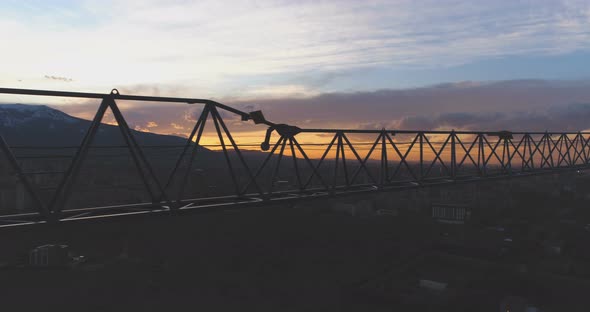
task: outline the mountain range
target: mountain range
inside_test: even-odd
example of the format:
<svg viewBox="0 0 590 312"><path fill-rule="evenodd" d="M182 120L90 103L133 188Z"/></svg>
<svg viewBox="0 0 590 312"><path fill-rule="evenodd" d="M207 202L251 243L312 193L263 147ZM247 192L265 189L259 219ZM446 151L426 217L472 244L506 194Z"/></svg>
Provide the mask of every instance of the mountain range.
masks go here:
<svg viewBox="0 0 590 312"><path fill-rule="evenodd" d="M80 144L92 121L74 117L60 111L44 105L0 104L0 133L10 146L46 146L50 147L61 146L76 146ZM184 145L187 139L175 136L157 134L131 130L140 145ZM95 145L121 145L125 144L119 128L113 125L101 124L93 143Z"/></svg>

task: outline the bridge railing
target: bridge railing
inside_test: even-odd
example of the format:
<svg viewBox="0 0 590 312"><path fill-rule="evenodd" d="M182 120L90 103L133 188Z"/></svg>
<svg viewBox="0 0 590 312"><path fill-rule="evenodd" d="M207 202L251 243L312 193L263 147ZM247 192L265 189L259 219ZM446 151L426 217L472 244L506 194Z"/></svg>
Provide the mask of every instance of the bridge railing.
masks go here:
<svg viewBox="0 0 590 312"><path fill-rule="evenodd" d="M183 211L230 205L255 205L265 202L301 199L352 193L402 189L447 183L469 182L495 178L507 178L567 170L578 170L588 167L590 152L590 135L583 132L423 131L377 129L305 129L290 125L273 123L265 119L262 112L245 112L210 100L200 99L123 95L116 90L105 94L0 88L0 94L64 97L100 100L97 111L79 146L53 147L9 146L0 134L0 146L5 162L21 187L21 196L27 197L32 211L17 211L0 218L6 225L27 223L63 221L110 216L162 212L179 213ZM184 144L171 146L141 146L116 103L121 100L178 103L201 106L202 110ZM259 150L253 151L253 145L239 142L224 119L228 115L236 116L243 122L252 122L266 133ZM118 146L98 146L94 143L107 111L111 112L125 144ZM27 163L37 157L56 161L55 170L27 171ZM133 182L116 180L113 171L125 177L136 173L137 179ZM206 131L211 132L219 144L204 143L203 138ZM34 154L40 149L52 149L53 153ZM96 197L103 189L105 195ZM82 170L89 163L90 169ZM43 187L43 182L52 186Z"/></svg>

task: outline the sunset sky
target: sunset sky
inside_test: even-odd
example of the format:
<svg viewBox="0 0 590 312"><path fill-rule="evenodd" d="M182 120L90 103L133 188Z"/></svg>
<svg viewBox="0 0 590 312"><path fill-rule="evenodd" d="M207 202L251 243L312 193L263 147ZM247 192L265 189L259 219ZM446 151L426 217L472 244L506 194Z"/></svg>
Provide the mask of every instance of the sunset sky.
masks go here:
<svg viewBox="0 0 590 312"><path fill-rule="evenodd" d="M247 110L261 109L274 121L313 127L448 129L499 129L509 128L582 130L590 127L590 1L425 1L91 1L46 1L2 0L0 4L0 33L3 43L0 52L0 87L100 92L118 88L121 93L210 98ZM189 131L199 108L180 106L158 106L142 103L120 103L131 126L141 130L182 135ZM12 97L1 97L0 102L45 103L80 117L90 118L97 104L66 99ZM236 130L256 137L263 130L232 123Z"/></svg>

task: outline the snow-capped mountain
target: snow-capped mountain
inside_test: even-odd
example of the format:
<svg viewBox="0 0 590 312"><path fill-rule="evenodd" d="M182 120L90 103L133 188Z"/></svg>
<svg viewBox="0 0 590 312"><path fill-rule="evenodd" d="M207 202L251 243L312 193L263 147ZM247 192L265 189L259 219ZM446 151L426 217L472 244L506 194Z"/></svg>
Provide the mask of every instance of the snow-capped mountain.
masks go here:
<svg viewBox="0 0 590 312"><path fill-rule="evenodd" d="M80 119L70 116L58 110L53 109L43 105L6 104L0 104L0 125L4 127L13 127L37 120L41 120L71 123L79 122Z"/></svg>
<svg viewBox="0 0 590 312"><path fill-rule="evenodd" d="M36 146L75 146L79 145L91 122L88 120L80 119L44 105L0 104L0 133L11 146L31 145ZM184 138L136 131L132 130L138 143L148 145L180 145L186 142ZM94 141L96 145L123 145L124 141L117 126L102 124Z"/></svg>

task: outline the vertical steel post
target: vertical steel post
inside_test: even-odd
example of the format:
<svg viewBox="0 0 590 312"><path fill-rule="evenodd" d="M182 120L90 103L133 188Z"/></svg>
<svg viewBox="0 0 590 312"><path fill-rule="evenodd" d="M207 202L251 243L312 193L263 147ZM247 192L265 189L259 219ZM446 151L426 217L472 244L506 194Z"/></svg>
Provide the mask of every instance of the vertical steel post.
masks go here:
<svg viewBox="0 0 590 312"><path fill-rule="evenodd" d="M333 176L332 192L334 193L337 185L338 169L340 154L340 146L341 142L340 137L340 132L337 132L336 135L338 139L337 145L336 148L336 155L334 167Z"/></svg>
<svg viewBox="0 0 590 312"><path fill-rule="evenodd" d="M556 147L555 141L552 139L551 134L547 133L547 139L546 139L548 151L550 158L551 161L550 166L551 169L555 168L554 156L554 150Z"/></svg>
<svg viewBox="0 0 590 312"><path fill-rule="evenodd" d="M505 166L507 170L509 175L512 175L512 156L511 158L510 153L509 144L510 142L508 138L503 138L503 148L502 161L504 164L505 158L505 154L507 158L507 164L505 164Z"/></svg>
<svg viewBox="0 0 590 312"><path fill-rule="evenodd" d="M345 133L341 132L339 138L339 143L341 150L342 165L345 179L345 186L347 189L350 185L349 175L346 160L344 145L343 138L344 134Z"/></svg>
<svg viewBox="0 0 590 312"><path fill-rule="evenodd" d="M565 149L567 157L567 162L570 167L570 168L574 166L574 164L572 161L572 157L570 152L571 152L573 142L572 144L572 142L567 134L564 134L565 138Z"/></svg>
<svg viewBox="0 0 590 312"><path fill-rule="evenodd" d="M424 177L424 157L423 152L424 144L423 139L424 135L423 131L418 133L419 137L419 173L420 171L419 177L420 181L422 181Z"/></svg>
<svg viewBox="0 0 590 312"><path fill-rule="evenodd" d="M487 163L485 159L485 151L483 133L479 133L478 135L479 143L478 164L479 169L480 167L480 172L481 172L483 176L487 176Z"/></svg>
<svg viewBox="0 0 590 312"><path fill-rule="evenodd" d="M450 163L451 169L451 175L452 179L455 179L456 177L456 134L454 130L452 130L450 136L451 134L451 165Z"/></svg>
<svg viewBox="0 0 590 312"><path fill-rule="evenodd" d="M385 180L388 175L388 160L387 156L386 139L386 133L385 129L382 129L381 138L381 161L380 182L380 188L384 188Z"/></svg>

